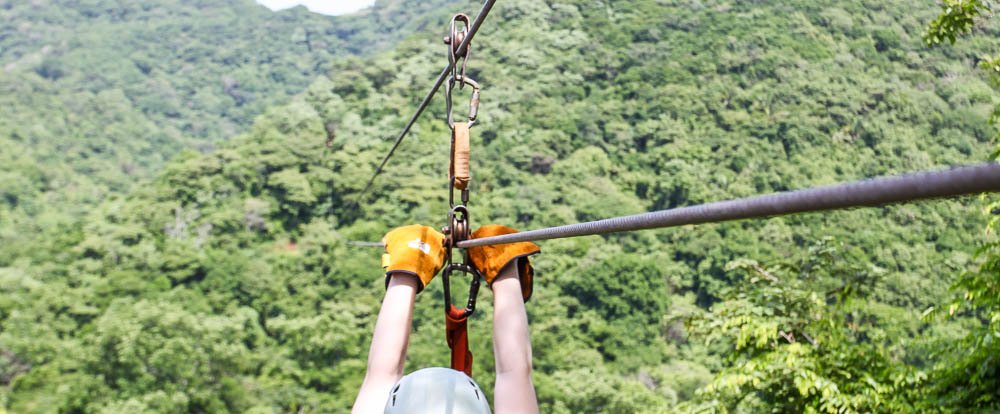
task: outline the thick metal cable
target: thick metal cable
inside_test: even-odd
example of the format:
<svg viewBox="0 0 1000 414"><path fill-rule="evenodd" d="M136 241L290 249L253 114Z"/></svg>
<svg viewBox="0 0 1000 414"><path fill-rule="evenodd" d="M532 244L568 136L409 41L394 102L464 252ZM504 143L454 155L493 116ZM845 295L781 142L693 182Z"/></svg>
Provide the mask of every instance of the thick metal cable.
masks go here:
<svg viewBox="0 0 1000 414"><path fill-rule="evenodd" d="M365 187L356 197L354 202L355 206L361 199L371 188L375 179L383 170L387 163L420 116L430 103L432 99L445 81L449 77L456 62L450 62L440 74L427 95L423 99L416 111L396 139L393 145L368 181ZM486 0L476 18L469 28L469 32L460 44L455 55L463 55L492 8L496 0Z"/></svg>
<svg viewBox="0 0 1000 414"><path fill-rule="evenodd" d="M980 165L960 167L943 171L923 172L891 177L883 177L854 182L711 203L588 222L541 229L499 236L468 240L457 243L457 247L461 248L612 233L704 223L766 217L798 213L881 205L923 199L957 196L1000 191L1000 164L988 163Z"/></svg>

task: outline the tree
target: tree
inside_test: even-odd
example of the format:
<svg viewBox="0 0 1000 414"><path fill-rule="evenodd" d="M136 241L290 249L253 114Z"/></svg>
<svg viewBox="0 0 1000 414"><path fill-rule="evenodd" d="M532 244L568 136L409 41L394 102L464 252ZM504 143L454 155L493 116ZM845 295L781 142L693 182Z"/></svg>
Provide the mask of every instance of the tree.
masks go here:
<svg viewBox="0 0 1000 414"><path fill-rule="evenodd" d="M908 390L923 383L926 374L899 362L893 351L892 334L900 328L883 327L899 320L879 321L889 315L866 306L876 275L847 255L831 240L824 240L811 247L805 257L796 262L766 267L752 260L738 260L728 264L727 269L746 273L744 281L728 289L721 301L708 312L691 316L687 323L695 336L709 342L722 340L729 349L727 366L708 384L699 390L694 403L683 407L693 411L727 412L757 412L761 411L827 413L899 412L912 410Z"/></svg>
<svg viewBox="0 0 1000 414"><path fill-rule="evenodd" d="M941 407L967 407L976 411L1000 409L1000 362L996 357L1000 352L1000 264L1000 245L995 236L1000 224L1000 201L987 199L985 212L990 218L986 233L988 237L975 254L983 261L978 269L966 272L951 286L957 296L949 304L929 308L923 313L926 320L935 320L946 306L949 317L965 314L976 322L965 337L956 343L944 343L938 351L943 356L932 373L931 396L927 399L925 408L934 409ZM946 39L953 45L958 37L969 34L978 22L987 18L996 6L989 0L946 0L943 6L944 12L929 25L925 39L930 46L939 45ZM1000 90L1000 57L982 56L978 65L986 72L992 86ZM1000 127L1000 104L994 110L990 123ZM1000 135L997 135L998 146L991 158L1000 157Z"/></svg>
<svg viewBox="0 0 1000 414"><path fill-rule="evenodd" d="M947 41L954 45L958 37L971 33L978 22L990 18L996 5L990 0L944 0L941 6L943 11L935 20L930 23L924 36L925 42L931 46L937 46ZM986 72L994 88L1000 90L1000 55L994 56L984 55L979 58L979 67ZM1000 105L997 105L990 119L990 124L1000 127ZM998 150L994 153L993 157L1000 155L1000 143L998 143ZM1000 142L1000 132L996 138Z"/></svg>

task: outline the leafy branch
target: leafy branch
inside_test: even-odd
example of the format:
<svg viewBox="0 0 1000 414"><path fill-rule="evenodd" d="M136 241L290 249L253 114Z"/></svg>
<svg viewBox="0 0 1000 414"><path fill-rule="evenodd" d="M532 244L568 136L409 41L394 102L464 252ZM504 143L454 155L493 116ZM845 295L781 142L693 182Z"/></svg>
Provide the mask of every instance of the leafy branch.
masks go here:
<svg viewBox="0 0 1000 414"><path fill-rule="evenodd" d="M985 0L944 0L942 6L943 12L933 21L929 25L928 29L923 38L926 43L930 46L938 45L947 40L950 44L954 44L959 36L971 33L978 17L990 13L992 9L992 2Z"/></svg>

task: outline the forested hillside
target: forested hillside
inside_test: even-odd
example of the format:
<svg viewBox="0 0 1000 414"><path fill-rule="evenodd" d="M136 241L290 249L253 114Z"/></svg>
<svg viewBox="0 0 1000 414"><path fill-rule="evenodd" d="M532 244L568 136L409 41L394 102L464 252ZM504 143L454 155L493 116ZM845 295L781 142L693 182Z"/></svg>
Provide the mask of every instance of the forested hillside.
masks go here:
<svg viewBox="0 0 1000 414"><path fill-rule="evenodd" d="M219 142L247 130L256 115L302 91L317 76L330 73L333 58L371 54L388 47L415 30L438 25L449 16L439 7L444 1L390 1L361 15L333 17L314 14L300 8L274 13L250 0L203 1L167 0L139 1L0 1L0 182L0 218L7 223L0 232L0 263L9 262L20 251L9 246L27 247L30 235L68 223L111 194L125 193L134 183L147 178L184 147L208 152Z"/></svg>
<svg viewBox="0 0 1000 414"><path fill-rule="evenodd" d="M448 139L442 100L437 99L367 196L357 206L350 204L446 60L441 39L446 21L429 18L436 25L416 26L414 36L360 58L302 54L293 61L317 66L275 81L254 61L244 65L260 77L257 105L270 107L232 140L202 139L200 124L225 137L255 112L223 99L215 107L180 107L176 117L144 109L123 89L105 106L98 90L73 107L39 102L63 120L96 111L118 121L95 124L92 137L122 143L107 146L157 158L161 147L215 143L183 152L126 197L112 198L4 259L0 272L0 405L11 412L185 412L347 412L363 377L370 335L384 288L377 250L347 245L344 240L376 240L394 226L417 222L440 227L445 218ZM483 86L480 123L473 131L472 219L528 229L902 172L983 161L991 153L996 130L986 122L1000 98L976 65L979 55L1000 51L1000 24L982 22L972 36L949 47L929 48L921 38L940 10L932 4L903 1L809 1L621 2L502 0L477 37L468 70ZM541 412L861 412L978 411L998 408L996 351L998 246L978 197L867 209L543 242L529 314ZM88 91L88 76L68 73L53 81L35 72L4 88L41 88L3 95L23 106L21 117L3 117L12 140L41 160L67 156L56 139L29 141L28 131L62 125L28 109L50 89ZM441 285L435 281L418 298L407 371L448 364L440 305ZM485 288L470 331L477 381L492 395L491 296ZM8 212L20 208L5 183L44 183L33 160L14 169L20 181L3 179ZM418 16L438 16L478 10L477 2L450 2ZM113 171L116 157L89 157L101 168L71 157L63 167ZM311 17L297 12L270 16L284 27L309 27ZM130 128L156 128L171 125L162 139L135 140ZM271 105L309 79L308 88L283 104ZM20 229L5 211L1 230L10 235ZM158 61L155 71L181 71L184 66ZM165 48L176 54L189 42Z"/></svg>

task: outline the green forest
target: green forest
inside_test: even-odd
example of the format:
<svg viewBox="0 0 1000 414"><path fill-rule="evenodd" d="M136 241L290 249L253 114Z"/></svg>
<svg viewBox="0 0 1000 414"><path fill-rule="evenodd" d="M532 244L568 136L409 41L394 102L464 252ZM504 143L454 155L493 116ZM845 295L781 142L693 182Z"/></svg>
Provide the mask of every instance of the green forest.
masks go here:
<svg viewBox="0 0 1000 414"><path fill-rule="evenodd" d="M358 14L330 17L296 8L275 13L249 0L0 0L0 413L347 413L361 384L374 323L385 288L379 249L348 244L349 240L375 241L392 228L411 223L445 225L450 134L440 93L366 195L365 183L448 60L442 38L453 13L477 13L478 1L382 0ZM478 125L472 130L472 225L498 223L525 230L859 179L984 162L1000 149L1000 5L986 0L903 1L843 0L676 1L499 0L474 42L467 72L483 86ZM533 297L527 304L540 409L546 413L749 413L1000 412L1000 197L984 196L539 242ZM418 296L406 371L449 364L438 281ZM484 288L469 329L476 379L492 400L491 292Z"/></svg>

